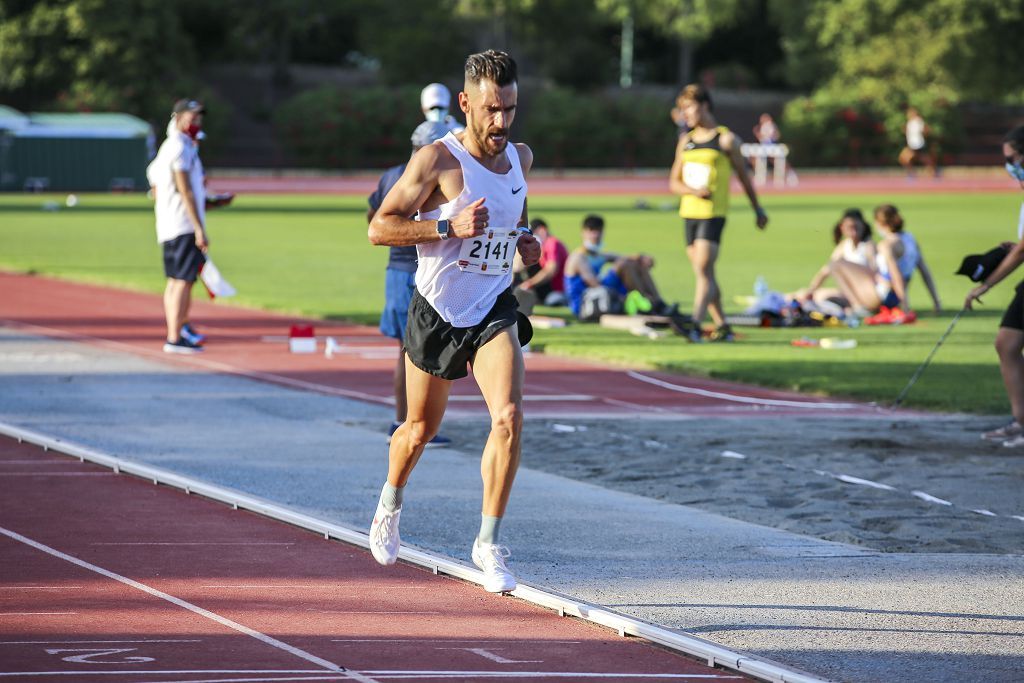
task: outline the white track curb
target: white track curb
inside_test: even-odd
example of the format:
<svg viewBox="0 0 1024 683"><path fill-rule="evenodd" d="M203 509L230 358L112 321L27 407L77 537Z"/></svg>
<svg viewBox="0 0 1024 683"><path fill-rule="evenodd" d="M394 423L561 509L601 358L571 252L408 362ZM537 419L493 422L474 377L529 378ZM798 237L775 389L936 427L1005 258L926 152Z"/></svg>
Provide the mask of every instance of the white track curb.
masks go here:
<svg viewBox="0 0 1024 683"><path fill-rule="evenodd" d="M555 610L561 615L574 616L615 630L622 636L635 636L704 660L711 666L718 666L775 683L829 683L826 680L763 658L736 652L702 639L637 619L600 606L583 602L551 590L532 587L521 584L510 594L528 602ZM230 505L235 509L244 509L315 532L327 539L334 539L369 549L368 533L313 517L249 494L188 477L157 467L115 457L78 444L6 423L0 422L0 434L110 468L113 472L129 474ZM479 570L439 554L403 545L398 557L414 565L430 569L434 574L444 574L482 585L484 576Z"/></svg>

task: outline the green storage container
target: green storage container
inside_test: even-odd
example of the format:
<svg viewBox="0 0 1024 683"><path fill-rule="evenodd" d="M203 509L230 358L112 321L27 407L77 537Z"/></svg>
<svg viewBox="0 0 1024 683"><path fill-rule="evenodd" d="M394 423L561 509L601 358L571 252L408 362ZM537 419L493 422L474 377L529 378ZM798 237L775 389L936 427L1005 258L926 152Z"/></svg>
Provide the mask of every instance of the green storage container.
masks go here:
<svg viewBox="0 0 1024 683"><path fill-rule="evenodd" d="M151 125L129 114L109 113L85 114L30 114L24 122L0 110L0 129L0 189L10 191L142 191L148 189L145 173L146 166L155 153L155 138Z"/></svg>

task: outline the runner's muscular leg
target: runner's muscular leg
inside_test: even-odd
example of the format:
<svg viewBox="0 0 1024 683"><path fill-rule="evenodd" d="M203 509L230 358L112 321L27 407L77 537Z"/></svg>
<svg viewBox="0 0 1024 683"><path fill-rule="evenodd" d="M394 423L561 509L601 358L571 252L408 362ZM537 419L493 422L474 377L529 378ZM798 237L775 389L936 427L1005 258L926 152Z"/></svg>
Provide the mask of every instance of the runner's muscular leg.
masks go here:
<svg viewBox="0 0 1024 683"><path fill-rule="evenodd" d="M405 362L407 413L406 420L394 433L390 442L388 481L392 486L399 487L405 486L426 445L438 432L447 404L452 381L434 376L416 367L406 355Z"/></svg>
<svg viewBox="0 0 1024 683"><path fill-rule="evenodd" d="M503 330L478 350L473 363L474 376L484 398L491 417L491 430L485 446L481 463L481 474L483 481L483 500L482 515L503 517L520 459L522 420L522 389L525 372L523 356L518 343L517 327L514 325Z"/></svg>

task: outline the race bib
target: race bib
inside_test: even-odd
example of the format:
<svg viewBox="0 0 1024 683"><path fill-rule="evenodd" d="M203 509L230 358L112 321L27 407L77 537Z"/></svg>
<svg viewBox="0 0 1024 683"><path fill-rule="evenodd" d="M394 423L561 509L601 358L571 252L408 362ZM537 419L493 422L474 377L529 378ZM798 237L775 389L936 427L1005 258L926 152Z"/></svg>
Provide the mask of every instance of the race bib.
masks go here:
<svg viewBox="0 0 1024 683"><path fill-rule="evenodd" d="M517 228L490 228L483 235L464 239L459 253L458 266L463 272L470 272L496 276L506 274L511 270L517 242L522 233Z"/></svg>
<svg viewBox="0 0 1024 683"><path fill-rule="evenodd" d="M709 187L712 167L707 164L692 162L687 162L683 167L683 182L688 186L697 190L703 189Z"/></svg>

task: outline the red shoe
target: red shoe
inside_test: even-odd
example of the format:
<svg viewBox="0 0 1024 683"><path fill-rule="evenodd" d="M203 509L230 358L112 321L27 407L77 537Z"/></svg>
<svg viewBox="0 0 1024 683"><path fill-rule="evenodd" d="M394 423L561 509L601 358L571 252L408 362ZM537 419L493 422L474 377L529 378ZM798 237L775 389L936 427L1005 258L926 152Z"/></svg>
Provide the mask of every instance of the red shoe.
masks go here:
<svg viewBox="0 0 1024 683"><path fill-rule="evenodd" d="M911 324L915 322L917 318L916 313L909 311L905 312L898 308L893 308L891 311L891 324Z"/></svg>
<svg viewBox="0 0 1024 683"><path fill-rule="evenodd" d="M882 305L878 313L865 319L864 323L868 325L874 325L893 324L893 315L892 311L889 307Z"/></svg>

